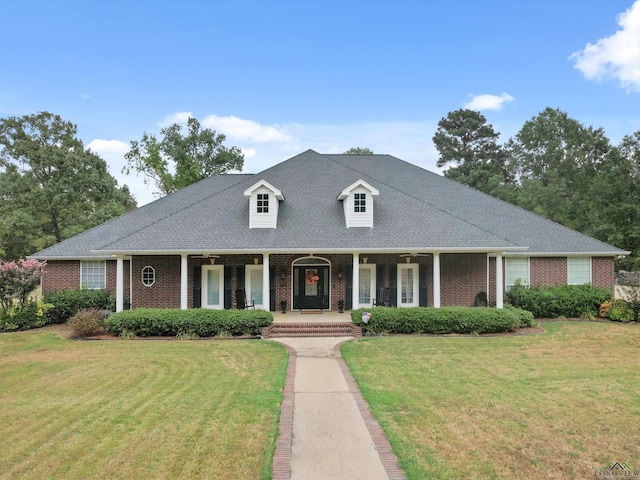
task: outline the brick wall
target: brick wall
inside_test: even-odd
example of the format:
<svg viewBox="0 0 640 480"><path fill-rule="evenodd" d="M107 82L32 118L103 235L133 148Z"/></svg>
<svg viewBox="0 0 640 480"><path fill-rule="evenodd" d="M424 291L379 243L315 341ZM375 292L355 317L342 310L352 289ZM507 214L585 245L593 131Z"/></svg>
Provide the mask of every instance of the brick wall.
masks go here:
<svg viewBox="0 0 640 480"><path fill-rule="evenodd" d="M614 263L614 257L592 257L592 284L597 287L609 289L613 291L615 278Z"/></svg>
<svg viewBox="0 0 640 480"><path fill-rule="evenodd" d="M42 293L45 294L55 291L70 289L76 289L80 287L80 261L74 260L72 261L48 261L44 271L42 283Z"/></svg>
<svg viewBox="0 0 640 480"><path fill-rule="evenodd" d="M181 258L178 254L171 256L137 256L133 257L132 281L132 308L138 308L142 307L151 308L180 308ZM152 286L148 287L142 284L141 277L142 269L147 266L152 266L155 270L155 282Z"/></svg>
<svg viewBox="0 0 640 480"><path fill-rule="evenodd" d="M472 306L478 292L487 291L487 256L483 253L476 254L441 254L440 259L441 281L441 306Z"/></svg>
<svg viewBox="0 0 640 480"><path fill-rule="evenodd" d="M561 285L567 283L567 261L566 257L530 257L530 285L535 286L539 285L546 286Z"/></svg>

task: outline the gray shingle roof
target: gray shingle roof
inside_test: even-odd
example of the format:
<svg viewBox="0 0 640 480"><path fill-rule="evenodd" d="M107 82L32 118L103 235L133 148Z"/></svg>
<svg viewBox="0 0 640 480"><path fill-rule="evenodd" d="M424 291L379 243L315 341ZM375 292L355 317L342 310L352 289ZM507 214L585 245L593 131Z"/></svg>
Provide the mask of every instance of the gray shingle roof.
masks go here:
<svg viewBox="0 0 640 480"><path fill-rule="evenodd" d="M546 254L556 253L618 255L625 252L490 196L388 155L323 155L309 150L255 175L216 175L35 254L36 258L70 258L112 253L153 252L296 251L314 252L329 251L483 251L528 249L531 253ZM361 178L381 191L374 201L374 228L346 228L342 203L337 198L342 190ZM277 229L249 229L249 199L243 195L244 190L263 179L281 190L285 199L280 205Z"/></svg>

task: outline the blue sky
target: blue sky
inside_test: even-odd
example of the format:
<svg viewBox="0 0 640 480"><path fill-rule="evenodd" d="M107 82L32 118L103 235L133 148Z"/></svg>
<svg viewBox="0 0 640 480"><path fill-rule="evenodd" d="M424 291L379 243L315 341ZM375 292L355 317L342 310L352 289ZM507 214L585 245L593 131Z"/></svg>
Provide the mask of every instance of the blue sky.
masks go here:
<svg viewBox="0 0 640 480"><path fill-rule="evenodd" d="M239 145L245 152L245 171L257 172L309 148L325 153L338 153L355 146L368 147L379 153L388 153L436 172L437 153L432 141L439 120L450 111L465 107L481 110L506 142L524 123L547 107L559 108L586 125L603 128L613 143L640 129L640 0L558 1L255 1L74 1L0 1L0 118L49 110L78 125L78 136L109 163L110 172L121 182L129 185L141 205L153 199L153 189L143 186L141 177L121 175L128 143L173 121L184 121L190 113L207 126L227 135L226 145Z"/></svg>

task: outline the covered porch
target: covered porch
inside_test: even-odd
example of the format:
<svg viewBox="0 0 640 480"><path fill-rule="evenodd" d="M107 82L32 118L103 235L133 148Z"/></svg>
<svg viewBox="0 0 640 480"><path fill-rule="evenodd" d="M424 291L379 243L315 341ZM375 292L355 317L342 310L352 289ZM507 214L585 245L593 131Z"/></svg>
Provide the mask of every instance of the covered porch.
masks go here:
<svg viewBox="0 0 640 480"><path fill-rule="evenodd" d="M383 304L398 307L472 305L477 294L487 294L490 304L503 308L503 252L467 251L438 251L418 253L391 252L247 253L227 252L150 254L146 252L116 255L116 306L118 311L123 310L125 276L131 280L128 294L132 307L236 309L245 306L245 299L251 307L276 312L312 311L337 312ZM129 271L124 272L125 260L129 260Z"/></svg>

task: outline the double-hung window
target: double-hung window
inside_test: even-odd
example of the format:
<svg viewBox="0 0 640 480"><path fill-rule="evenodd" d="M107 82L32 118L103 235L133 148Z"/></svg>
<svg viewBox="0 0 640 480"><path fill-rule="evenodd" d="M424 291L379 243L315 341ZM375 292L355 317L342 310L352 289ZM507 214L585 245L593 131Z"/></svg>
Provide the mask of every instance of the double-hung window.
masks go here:
<svg viewBox="0 0 640 480"><path fill-rule="evenodd" d="M569 257L567 260L567 283L570 285L579 285L591 283L591 261L590 257Z"/></svg>
<svg viewBox="0 0 640 480"><path fill-rule="evenodd" d="M80 284L82 289L102 289L106 288L106 261L81 261L81 275Z"/></svg>
<svg viewBox="0 0 640 480"><path fill-rule="evenodd" d="M366 194L364 193L355 193L354 196L354 212L359 213L365 213L366 211Z"/></svg>
<svg viewBox="0 0 640 480"><path fill-rule="evenodd" d="M529 286L530 284L530 280L529 257L522 258L508 257L505 260L505 282L506 290L508 290L518 282L522 285Z"/></svg>

